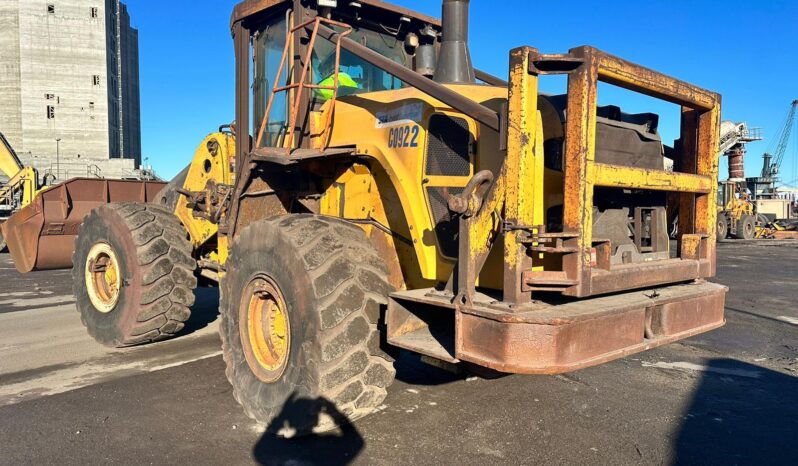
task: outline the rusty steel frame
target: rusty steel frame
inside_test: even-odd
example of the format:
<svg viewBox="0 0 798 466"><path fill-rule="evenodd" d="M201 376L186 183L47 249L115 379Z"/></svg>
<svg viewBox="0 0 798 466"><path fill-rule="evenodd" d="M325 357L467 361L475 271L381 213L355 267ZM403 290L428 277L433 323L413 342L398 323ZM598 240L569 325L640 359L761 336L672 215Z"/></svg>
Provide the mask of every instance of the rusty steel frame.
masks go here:
<svg viewBox="0 0 798 466"><path fill-rule="evenodd" d="M656 293L641 291L609 295L555 305L533 302L519 310L503 309L491 305L459 306L456 313L455 361L466 361L503 372L529 374L553 374L582 369L670 343L724 326L725 286L707 282L660 287Z"/></svg>
<svg viewBox="0 0 798 466"><path fill-rule="evenodd" d="M236 143L236 152L234 161L235 177L235 188L229 217L223 217L219 227L219 234L233 236L236 229L237 220L240 209L240 197L247 184L243 179L245 168L250 166L249 158L252 147L252 140L250 133L249 75L250 71L250 40L252 32L243 22L236 22L232 28L235 57L235 106L236 125L235 129ZM251 167L246 170L248 174Z"/></svg>
<svg viewBox="0 0 798 466"><path fill-rule="evenodd" d="M545 55L530 47L522 47L510 53L510 81L506 136L507 153L501 173L488 194L486 204L492 207L462 220L471 234L460 235L461 251L469 253L460 257L458 268L465 268L471 276L478 275L495 231L495 210L503 204L505 215L502 227L504 238L504 304L513 307L529 303L532 289L561 291L566 296L582 297L710 277L715 273L715 204L717 176L717 152L720 105L719 95L626 61L591 47L576 48L563 55ZM598 82L605 82L682 106L682 173L597 163L595 157ZM594 239L592 232L593 191L596 186L679 193L680 203L680 255L679 259L610 266L608 246L604 240ZM543 220L543 137L539 133L537 105L538 76L547 74L568 74L568 92L564 163L564 229L562 233L546 233ZM562 272L534 268L527 247L534 253L562 254ZM457 290L469 300L474 291L465 287Z"/></svg>
<svg viewBox="0 0 798 466"><path fill-rule="evenodd" d="M502 136L507 151L500 174L486 194L483 209L461 217L460 256L453 276L459 277L455 291L459 302L470 303L474 295L474 286L464 281L465 277L477 277L498 232L504 236L504 260L503 306L518 309L531 302L533 290L558 291L567 296L582 297L710 277L715 274L715 207L717 172L717 152L720 106L719 95L626 61L590 47L580 47L559 55L544 55L529 46L511 50L508 110ZM597 163L595 157L598 82L606 82L682 106L682 150L681 173ZM678 193L680 212L679 259L610 266L610 245L604 240L592 238L593 191L596 186ZM545 232L543 193L543 142L537 109L538 78L548 74L568 74L568 93L564 164L564 229L562 233ZM529 251L533 254L558 254L562 256L562 271L553 271L535 267ZM495 214L503 208L505 218L497 219Z"/></svg>
<svg viewBox="0 0 798 466"><path fill-rule="evenodd" d="M417 290L392 294L387 315L389 343L450 362L469 362L503 372L533 374L555 374L589 367L715 329L723 325L726 287L700 280L715 273L714 210L715 194L720 97L584 46L564 56L543 56L528 46L511 51L508 110L502 116L506 155L500 173L485 195L473 200L471 191L449 203L453 211L460 213L459 259L453 275L455 299L445 293ZM595 163L596 102L597 82L606 81L683 105L683 174ZM592 213L594 185L678 193L682 203L682 217L692 219L680 236L680 258L611 266L608 243L595 244L596 255L593 259ZM543 138L537 103L539 74L569 73L568 118L566 124L565 199L568 218L563 232L544 231ZM424 312L440 314L453 307L455 331L452 352L402 338L424 326ZM504 264L503 298L499 301L476 292L475 281L497 236L503 234ZM545 270L535 264L527 252L561 254L566 260L562 271ZM532 300L532 288L588 298L556 304ZM419 311L400 303L413 300ZM645 288L668 284L653 291Z"/></svg>
<svg viewBox="0 0 798 466"><path fill-rule="evenodd" d="M567 277L580 282L565 290L563 294L579 297L628 289L630 285L618 279L644 273L646 278L635 280L636 286L648 286L708 277L714 275L715 249L716 190L718 165L717 152L720 117L720 96L716 94L624 60L591 47L581 47L570 50L566 57L547 56L531 51L532 72L548 73L540 69L575 60L580 64L568 74L568 97L564 160L565 193L564 214L564 231L579 236L566 242L566 246L573 246L577 252L565 255L563 267ZM592 227L593 191L594 186L679 192L682 199L686 199L692 222L685 221L688 233L683 230L680 235L681 260L695 262L689 266L667 262L622 266L615 269L598 269L590 264L593 247ZM682 125L682 141L697 141L682 145L682 159L695 161L695 165L683 164L681 173L607 165L595 162L597 91L601 81L682 106L683 114L692 112L698 125ZM695 206L689 209L692 198Z"/></svg>

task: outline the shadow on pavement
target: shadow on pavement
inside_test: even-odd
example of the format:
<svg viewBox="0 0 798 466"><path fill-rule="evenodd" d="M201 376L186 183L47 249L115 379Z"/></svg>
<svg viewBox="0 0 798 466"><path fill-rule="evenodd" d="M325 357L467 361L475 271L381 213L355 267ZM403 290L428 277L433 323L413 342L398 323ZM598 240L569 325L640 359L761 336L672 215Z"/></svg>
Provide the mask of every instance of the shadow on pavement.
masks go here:
<svg viewBox="0 0 798 466"><path fill-rule="evenodd" d="M178 336L188 335L204 328L217 319L219 315L219 291L218 287L205 287L195 289L195 303L191 310L191 315L185 326Z"/></svg>
<svg viewBox="0 0 798 466"><path fill-rule="evenodd" d="M286 402L277 417L268 427L253 449L253 457L260 465L320 465L343 466L353 461L364 447L365 441L353 424L346 423L346 417L336 409L332 402L324 398L298 398L293 394ZM301 429L305 426L316 425L323 420L324 415L333 418L341 427L326 433L312 434L294 438L285 438L277 436L273 432L290 432L295 429Z"/></svg>
<svg viewBox="0 0 798 466"><path fill-rule="evenodd" d="M455 372L430 365L422 361L419 355L411 352L402 350L398 352L394 365L396 372L396 380L414 385L433 386L446 384L466 378L469 374L461 372Z"/></svg>
<svg viewBox="0 0 798 466"><path fill-rule="evenodd" d="M443 385L474 376L485 379L495 379L510 376L511 374L500 373L490 369L467 363L461 363L446 370L429 364L422 361L420 355L407 351L400 351L394 364L396 371L396 380L413 385L430 386Z"/></svg>
<svg viewBox="0 0 798 466"><path fill-rule="evenodd" d="M759 319L768 320L781 325L790 326L794 324L772 317L758 313L753 312L741 309L734 308L726 306L726 311L731 311L742 314Z"/></svg>
<svg viewBox="0 0 798 466"><path fill-rule="evenodd" d="M718 359L707 362L708 369L703 376L686 413L674 445L676 464L796 464L798 456L798 378L761 367L728 359ZM797 369L795 359L790 363Z"/></svg>

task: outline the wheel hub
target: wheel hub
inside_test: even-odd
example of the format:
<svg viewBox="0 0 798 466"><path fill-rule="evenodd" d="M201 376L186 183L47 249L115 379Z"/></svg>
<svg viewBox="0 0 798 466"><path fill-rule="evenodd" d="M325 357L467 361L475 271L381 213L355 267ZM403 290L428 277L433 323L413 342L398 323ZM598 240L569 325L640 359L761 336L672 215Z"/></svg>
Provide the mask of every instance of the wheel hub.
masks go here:
<svg viewBox="0 0 798 466"><path fill-rule="evenodd" d="M121 271L116 253L108 243L98 243L93 246L88 255L86 265L85 276L86 288L91 302L97 312L108 313L115 308L119 300L121 284Z"/></svg>
<svg viewBox="0 0 798 466"><path fill-rule="evenodd" d="M250 367L258 378L265 382L272 382L278 379L282 374L286 365L290 348L290 324L286 304L277 286L268 277L257 277L251 281L244 291L242 302L240 320L246 359Z"/></svg>

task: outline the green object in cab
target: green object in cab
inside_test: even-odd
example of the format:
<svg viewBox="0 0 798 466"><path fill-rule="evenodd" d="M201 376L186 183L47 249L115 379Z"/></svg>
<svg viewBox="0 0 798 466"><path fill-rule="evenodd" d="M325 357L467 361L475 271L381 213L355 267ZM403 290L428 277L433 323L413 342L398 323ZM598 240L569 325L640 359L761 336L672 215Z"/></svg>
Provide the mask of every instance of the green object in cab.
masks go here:
<svg viewBox="0 0 798 466"><path fill-rule="evenodd" d="M338 77L339 94L348 94L343 88L357 89L358 85L349 74L343 72L339 72ZM332 89L316 89L316 95L325 100L332 99L334 93ZM332 87L335 83L334 75L330 75L319 83L319 85Z"/></svg>

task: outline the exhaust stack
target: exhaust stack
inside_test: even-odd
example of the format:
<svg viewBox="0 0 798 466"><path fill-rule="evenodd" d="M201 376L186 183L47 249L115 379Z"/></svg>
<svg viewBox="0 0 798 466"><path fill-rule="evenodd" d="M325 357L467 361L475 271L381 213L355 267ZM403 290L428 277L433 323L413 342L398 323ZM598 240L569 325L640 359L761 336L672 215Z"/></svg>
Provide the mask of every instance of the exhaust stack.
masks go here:
<svg viewBox="0 0 798 466"><path fill-rule="evenodd" d="M469 6L470 0L443 0L442 22L443 36L439 54L437 67L434 74L434 81L441 83L475 83L476 80L468 46Z"/></svg>

